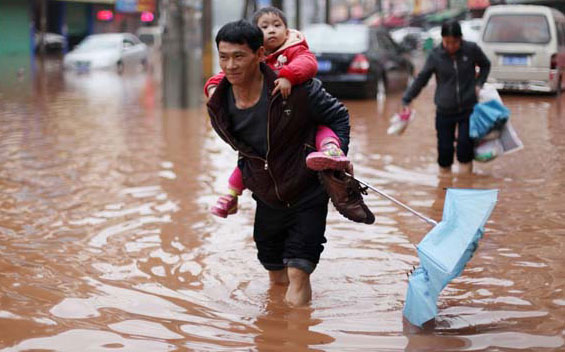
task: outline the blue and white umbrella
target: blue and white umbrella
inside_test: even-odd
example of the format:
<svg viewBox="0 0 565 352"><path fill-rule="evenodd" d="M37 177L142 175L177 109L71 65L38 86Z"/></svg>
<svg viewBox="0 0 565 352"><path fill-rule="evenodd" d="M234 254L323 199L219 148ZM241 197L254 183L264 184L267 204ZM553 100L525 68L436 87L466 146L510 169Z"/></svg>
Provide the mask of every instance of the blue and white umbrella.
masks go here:
<svg viewBox="0 0 565 352"><path fill-rule="evenodd" d="M407 210L429 223L435 225L433 229L427 233L417 247L420 264L409 277L409 282L403 314L410 323L420 327L426 322L435 318L438 312L437 305L437 300L444 287L452 280L460 275L467 263L473 255L484 232L484 227L496 204L499 190L465 189L459 189L451 188L447 190L442 220L438 223L363 181L356 179L360 183Z"/></svg>
<svg viewBox="0 0 565 352"><path fill-rule="evenodd" d="M409 283L403 314L413 324L419 326L432 319L437 315L437 300L444 287L452 280L461 274L465 266L473 255L484 232L484 226L493 210L497 200L498 190L448 189L446 196L442 220L424 237L417 247L420 260L420 265L409 278Z"/></svg>

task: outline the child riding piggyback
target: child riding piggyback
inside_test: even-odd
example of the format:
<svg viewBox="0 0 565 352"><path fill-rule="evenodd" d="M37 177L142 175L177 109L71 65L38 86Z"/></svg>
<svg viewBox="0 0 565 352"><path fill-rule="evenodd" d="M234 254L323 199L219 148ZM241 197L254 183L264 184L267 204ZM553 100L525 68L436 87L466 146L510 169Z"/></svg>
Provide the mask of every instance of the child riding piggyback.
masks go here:
<svg viewBox="0 0 565 352"><path fill-rule="evenodd" d="M288 29L286 17L282 11L274 7L265 7L258 10L253 17L253 22L263 31L266 56L264 62L272 68L278 75L271 95L280 94L284 100L291 94L292 86L303 83L314 77L317 71L317 61L315 55L310 51L303 35L298 30ZM338 170L348 169L350 162L340 148L340 141L336 134L326 126L318 126L316 137L316 145L317 151L309 154L306 159L306 164L310 169L318 171L331 169ZM227 194L219 198L215 206L211 210L213 214L224 218L237 212L237 199L245 188L243 183L240 169L236 166L229 179ZM208 79L204 88L206 96L210 97L225 76L222 72Z"/></svg>

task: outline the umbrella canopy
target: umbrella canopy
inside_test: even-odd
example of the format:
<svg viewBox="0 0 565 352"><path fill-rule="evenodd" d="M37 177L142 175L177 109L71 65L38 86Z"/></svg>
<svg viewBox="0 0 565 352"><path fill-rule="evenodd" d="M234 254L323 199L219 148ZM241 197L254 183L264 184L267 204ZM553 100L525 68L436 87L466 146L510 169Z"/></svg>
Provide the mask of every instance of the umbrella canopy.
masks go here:
<svg viewBox="0 0 565 352"><path fill-rule="evenodd" d="M413 324L419 326L432 319L437 315L437 299L441 291L450 281L459 276L477 248L479 240L483 234L485 225L497 201L498 190L448 189L447 191L442 219L423 239L418 246L418 255L420 259L420 266L410 275L405 305L403 314Z"/></svg>

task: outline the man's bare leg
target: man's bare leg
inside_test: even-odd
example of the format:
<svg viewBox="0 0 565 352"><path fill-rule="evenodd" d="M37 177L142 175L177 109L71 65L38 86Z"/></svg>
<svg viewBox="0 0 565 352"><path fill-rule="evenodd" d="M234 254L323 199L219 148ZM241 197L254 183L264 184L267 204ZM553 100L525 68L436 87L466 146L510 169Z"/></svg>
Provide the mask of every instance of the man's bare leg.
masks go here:
<svg viewBox="0 0 565 352"><path fill-rule="evenodd" d="M269 278L271 283L273 284L282 285L286 285L289 283L289 279L286 267L285 269L274 271L269 271Z"/></svg>
<svg viewBox="0 0 565 352"><path fill-rule="evenodd" d="M452 175L451 166L445 167L441 167L440 165L439 170L439 176L442 177L450 176Z"/></svg>
<svg viewBox="0 0 565 352"><path fill-rule="evenodd" d="M472 160L471 162L465 163L459 163L459 173L463 175L471 175L473 170L473 165Z"/></svg>
<svg viewBox="0 0 565 352"><path fill-rule="evenodd" d="M311 301L312 294L309 276L311 275L301 270L290 266L287 270L288 274L288 278L290 282L289 286L287 290L285 298L288 304L292 306L299 307L305 305Z"/></svg>

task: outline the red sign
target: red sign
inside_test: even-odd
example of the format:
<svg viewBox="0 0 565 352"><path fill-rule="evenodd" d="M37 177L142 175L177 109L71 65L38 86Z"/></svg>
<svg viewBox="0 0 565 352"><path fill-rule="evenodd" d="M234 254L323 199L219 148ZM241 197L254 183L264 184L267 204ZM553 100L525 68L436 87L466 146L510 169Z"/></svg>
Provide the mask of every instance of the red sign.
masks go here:
<svg viewBox="0 0 565 352"><path fill-rule="evenodd" d="M468 8L471 9L483 9L488 7L489 5L490 7L490 1L488 0L468 0Z"/></svg>
<svg viewBox="0 0 565 352"><path fill-rule="evenodd" d="M152 22L154 19L154 14L152 12L148 12L144 11L143 13L142 11L140 18L142 22Z"/></svg>
<svg viewBox="0 0 565 352"><path fill-rule="evenodd" d="M98 11L96 16L97 20L101 21L106 22L112 21L114 16L112 11L110 10L102 10Z"/></svg>

